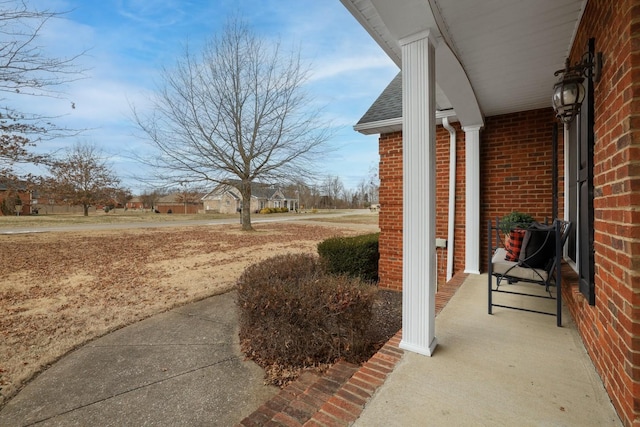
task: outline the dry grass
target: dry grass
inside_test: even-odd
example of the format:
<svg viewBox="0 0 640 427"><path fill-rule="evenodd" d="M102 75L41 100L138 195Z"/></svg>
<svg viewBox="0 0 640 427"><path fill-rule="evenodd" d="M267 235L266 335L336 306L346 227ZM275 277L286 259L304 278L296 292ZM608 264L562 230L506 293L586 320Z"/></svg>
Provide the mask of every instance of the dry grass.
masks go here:
<svg viewBox="0 0 640 427"><path fill-rule="evenodd" d="M0 264L3 268L0 289L0 359L0 406L34 375L72 349L94 338L149 316L182 304L226 291L232 287L246 266L276 254L307 252L314 253L318 242L329 237L359 234L377 230L377 224L322 224L273 223L257 225L254 233L241 233L239 225L203 226L158 229L43 233L0 236Z"/></svg>
<svg viewBox="0 0 640 427"><path fill-rule="evenodd" d="M344 223L346 222L354 224L371 224L373 219L377 220L378 215L375 213L365 213L363 214L350 215L346 217L338 216L334 217L314 218L310 218L309 221L329 223Z"/></svg>
<svg viewBox="0 0 640 427"><path fill-rule="evenodd" d="M86 218L80 213L48 214L20 216L0 216L0 229L31 227L32 228L43 227L54 227L72 225L95 224L113 224L146 223L151 222L156 223L178 221L184 222L197 221L205 221L223 219L239 219L238 214L182 214L178 213L172 214L159 214L134 210L115 209L107 213L101 210L92 210ZM346 223L377 224L377 215L362 209L362 214L343 216L344 210L319 210L297 214L292 212L275 214L251 214L252 220L274 219L279 218L293 217L323 222Z"/></svg>

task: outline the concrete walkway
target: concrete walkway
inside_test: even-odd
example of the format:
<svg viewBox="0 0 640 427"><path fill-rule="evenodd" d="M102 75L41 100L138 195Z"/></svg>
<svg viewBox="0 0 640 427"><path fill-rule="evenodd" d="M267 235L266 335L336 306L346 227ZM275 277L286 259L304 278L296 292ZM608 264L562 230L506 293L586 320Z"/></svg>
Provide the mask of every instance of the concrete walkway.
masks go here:
<svg viewBox="0 0 640 427"><path fill-rule="evenodd" d="M622 425L581 341L576 327L567 311L563 315L563 328L556 327L554 317L499 308L495 308L493 315L487 315L487 275L470 275L436 319L436 334L439 344L432 358L406 352L369 402L356 422L356 426L559 426L618 426ZM556 302L540 300L552 304Z"/></svg>
<svg viewBox="0 0 640 427"><path fill-rule="evenodd" d="M0 411L0 426L67 426L71 425L92 426L184 425L233 426L278 392L278 388L263 386L263 371L255 364L245 360L239 350L235 293L231 292L182 307L152 317L91 342L64 357L30 383Z"/></svg>

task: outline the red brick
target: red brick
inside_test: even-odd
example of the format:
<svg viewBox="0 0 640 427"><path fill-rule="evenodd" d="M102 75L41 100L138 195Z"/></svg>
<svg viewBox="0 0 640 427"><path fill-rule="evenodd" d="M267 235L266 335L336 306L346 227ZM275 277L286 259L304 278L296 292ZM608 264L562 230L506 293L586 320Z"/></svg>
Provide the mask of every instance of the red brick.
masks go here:
<svg viewBox="0 0 640 427"><path fill-rule="evenodd" d="M353 393L349 391L344 387L336 392L335 396L348 402L350 402L357 406L361 408L366 404L370 396L368 395L365 397L361 396L357 393Z"/></svg>
<svg viewBox="0 0 640 427"><path fill-rule="evenodd" d="M342 387L341 391L344 391L352 394L356 396L361 398L366 401L371 397L373 393L369 392L358 387L350 382L349 382Z"/></svg>
<svg viewBox="0 0 640 427"><path fill-rule="evenodd" d="M344 410L349 413L359 415L362 410L362 405L359 405L354 402L345 399L337 395L329 399L327 403L338 407Z"/></svg>
<svg viewBox="0 0 640 427"><path fill-rule="evenodd" d="M352 377L349 382L350 385L360 388L369 393L372 394L377 390L378 386L378 385L371 384L371 383L365 380L360 379L356 377Z"/></svg>
<svg viewBox="0 0 640 427"><path fill-rule="evenodd" d="M303 423L312 417L315 412L317 412L318 408L307 404L298 400L296 400L283 410L282 412L292 418L301 423Z"/></svg>
<svg viewBox="0 0 640 427"><path fill-rule="evenodd" d="M356 420L359 414L355 416L351 412L333 404L328 403L322 406L321 412L328 414L336 419L341 422L351 422Z"/></svg>
<svg viewBox="0 0 640 427"><path fill-rule="evenodd" d="M352 379L356 379L367 383L372 385L372 386L377 388L378 387L382 384L383 384L384 380L366 374L361 371L358 371L352 378Z"/></svg>
<svg viewBox="0 0 640 427"><path fill-rule="evenodd" d="M278 413L273 417L273 421L287 427L298 427L303 425L295 419L283 413Z"/></svg>
<svg viewBox="0 0 640 427"><path fill-rule="evenodd" d="M318 424L329 427L335 427L348 426L350 423L336 418L324 412L318 412L313 416L312 421Z"/></svg>

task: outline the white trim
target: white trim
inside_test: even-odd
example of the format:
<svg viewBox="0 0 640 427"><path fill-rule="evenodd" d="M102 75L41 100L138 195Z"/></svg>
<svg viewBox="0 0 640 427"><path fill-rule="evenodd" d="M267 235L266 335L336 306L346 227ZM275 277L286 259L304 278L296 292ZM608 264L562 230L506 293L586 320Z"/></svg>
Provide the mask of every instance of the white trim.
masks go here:
<svg viewBox="0 0 640 427"><path fill-rule="evenodd" d="M449 144L449 183L448 208L447 247L446 283L451 280L453 273L453 267L454 251L455 247L454 242L455 236L454 232L455 228L456 194L456 174L457 152L456 147L457 143L456 138L457 134L455 128L450 125L448 119L444 118L442 122L443 127L449 132L450 139Z"/></svg>
<svg viewBox="0 0 640 427"><path fill-rule="evenodd" d="M563 216L565 220L571 220L569 211L570 189L570 182L577 179L577 171L571 171L570 166L571 146L569 125L565 124L563 125L564 157L564 214ZM575 200L576 206L576 221L574 221L573 228L576 234L575 245L575 261L568 256L569 245L565 244L563 251L563 257L566 263L577 273L579 268L580 251L579 242L580 235L578 232L578 223L580 216L579 212L580 208L579 193L577 185L576 187L576 196Z"/></svg>
<svg viewBox="0 0 640 427"><path fill-rule="evenodd" d="M414 345L403 340L400 344L400 348L405 350L424 355L428 356L432 356L436 348L438 343L437 338L433 337L433 339L427 347L420 346Z"/></svg>
<svg viewBox="0 0 640 427"><path fill-rule="evenodd" d="M377 11L372 15L365 16L362 6L371 10L376 8L369 2L363 5L362 4L356 5L353 0L340 0L343 5L378 44L395 64L400 68L401 62L399 49L389 31L384 25Z"/></svg>
<svg viewBox="0 0 640 427"><path fill-rule="evenodd" d="M407 45L422 41L423 40L428 39L431 45L435 48L438 44L438 39L436 35L432 29L428 29L402 38L398 40L400 46L403 48Z"/></svg>
<svg viewBox="0 0 640 427"><path fill-rule="evenodd" d="M402 130L403 120L402 116L397 118L387 119L373 122L358 124L354 126L354 130L367 135L385 133ZM436 123L440 123L445 118L450 118L449 122L456 122L458 120L455 110L436 110Z"/></svg>
<svg viewBox="0 0 640 427"><path fill-rule="evenodd" d="M465 268L463 272L473 274L480 274L479 261L480 263L480 147L480 130L483 126L477 125L462 127L465 134L465 158L466 176L465 193L466 197L465 222Z"/></svg>
<svg viewBox="0 0 640 427"><path fill-rule="evenodd" d="M402 130L402 117L397 118L389 119L379 121L359 124L354 125L354 130L364 134L374 134L392 131L396 130L398 131Z"/></svg>
<svg viewBox="0 0 640 427"><path fill-rule="evenodd" d="M570 56L571 50L574 44L581 21L585 11L588 0L583 0L576 23L572 32L567 50L565 57L567 58Z"/></svg>

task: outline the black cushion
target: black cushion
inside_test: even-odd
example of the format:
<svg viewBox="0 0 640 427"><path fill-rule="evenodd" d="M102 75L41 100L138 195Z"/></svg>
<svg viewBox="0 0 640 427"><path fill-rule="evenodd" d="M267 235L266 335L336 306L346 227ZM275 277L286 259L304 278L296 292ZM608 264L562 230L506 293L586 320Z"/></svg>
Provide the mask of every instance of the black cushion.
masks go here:
<svg viewBox="0 0 640 427"><path fill-rule="evenodd" d="M555 234L553 226L548 226L534 222L528 229L524 240L519 259L522 266L533 268L540 268L545 269L555 255Z"/></svg>

